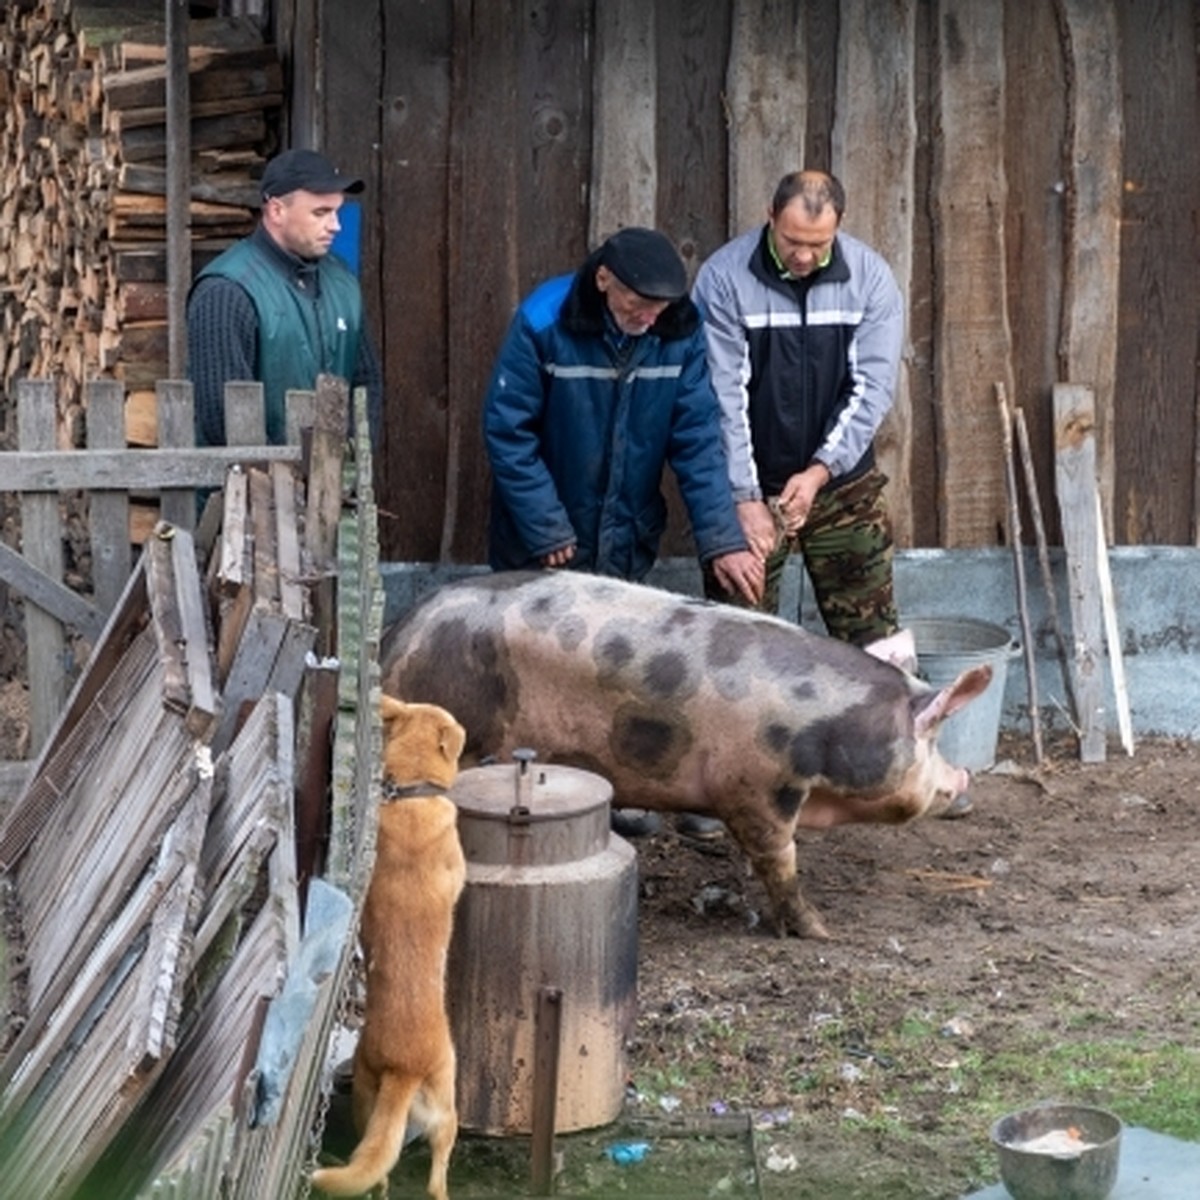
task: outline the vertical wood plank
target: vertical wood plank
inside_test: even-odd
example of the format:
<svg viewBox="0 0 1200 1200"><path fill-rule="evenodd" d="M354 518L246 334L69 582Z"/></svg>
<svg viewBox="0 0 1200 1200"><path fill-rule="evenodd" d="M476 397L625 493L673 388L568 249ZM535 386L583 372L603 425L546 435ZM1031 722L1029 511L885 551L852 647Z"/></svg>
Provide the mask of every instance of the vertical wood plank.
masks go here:
<svg viewBox="0 0 1200 1200"><path fill-rule="evenodd" d="M1188 544L1196 540L1200 494L1192 487L1196 474L1196 404L1200 374L1196 313L1200 312L1200 225L1195 214L1200 183L1200 138L1194 136L1200 103L1195 44L1196 18L1194 0L1118 1L1119 41L1122 49L1124 137L1120 296L1121 340L1117 371L1117 393L1120 403L1114 435L1116 454L1113 541L1135 544Z"/></svg>
<svg viewBox="0 0 1200 1200"><path fill-rule="evenodd" d="M1115 461L1114 411L1120 299L1123 108L1119 32L1113 0L1061 0L1064 35L1069 59L1067 68L1070 142L1065 148L1064 178L1066 203L1065 274L1062 314L1060 379L1087 382L1094 392L1096 409L1097 479L1106 523L1112 528Z"/></svg>
<svg viewBox="0 0 1200 1200"><path fill-rule="evenodd" d="M727 232L731 237L763 222L776 184L786 172L804 166L808 95L808 78L803 13L789 0L747 0L734 4L729 54L725 69L725 101L727 109L729 198Z"/></svg>
<svg viewBox="0 0 1200 1200"><path fill-rule="evenodd" d="M1038 470L1048 479L1054 471L1052 385L1059 380L1086 381L1088 377L1062 373L1059 362L1065 263L1064 233L1065 205L1064 147L1068 139L1068 52L1054 4L1029 5L1018 20L1005 20L1005 162L1007 193L1004 222L1014 384L1013 403L1027 413L1029 426L1036 434L1032 448ZM1054 508L1049 514L1054 541L1058 543L1058 512ZM1010 0L1005 9L1010 18L1014 10Z"/></svg>
<svg viewBox="0 0 1200 1200"><path fill-rule="evenodd" d="M655 224L675 245L692 279L702 259L727 239L727 201L721 186L727 175L728 141L721 92L722 71L728 59L729 22L726 5L717 0L674 0L652 6L657 23L655 35L658 126L670 134L657 139ZM689 515L672 472L663 473L668 519L659 553L666 555L695 555ZM696 187L700 179L714 181L710 187Z"/></svg>
<svg viewBox="0 0 1200 1200"><path fill-rule="evenodd" d="M454 348L448 363L449 402L446 475L448 482L439 553L443 561L480 561L484 556L489 483L481 426L482 401L497 349L520 296L516 215L516 114L509 99L517 94L518 46L522 7L516 0L454 0L453 108L452 112L449 267L449 345ZM485 230L490 253L479 252L481 228Z"/></svg>
<svg viewBox="0 0 1200 1200"><path fill-rule="evenodd" d="M1080 732L1080 751L1082 762L1104 762L1106 751L1105 691L1102 658L1102 619L1096 550L1103 536L1096 523L1095 439L1094 399L1089 387L1062 383L1054 388L1056 471L1056 484L1066 559L1074 652L1074 688Z"/></svg>
<svg viewBox="0 0 1200 1200"><path fill-rule="evenodd" d="M939 546L938 529L941 520L936 491L939 455L934 377L934 337L936 286L933 269L932 188L934 144L929 134L935 109L932 46L937 17L935 5L920 4L917 11L914 58L915 108L919 134L915 150L913 209L914 223L913 268L908 305L908 343L912 356L907 373L910 397L913 438L910 459L911 498L914 546Z"/></svg>
<svg viewBox="0 0 1200 1200"><path fill-rule="evenodd" d="M156 405L158 416L158 445L163 448L188 448L194 446L194 409L193 386L189 379L175 380L160 380L156 382ZM193 530L197 519L196 491L190 488L177 489L163 489L160 502L160 515L162 519L182 529Z"/></svg>
<svg viewBox="0 0 1200 1200"><path fill-rule="evenodd" d="M655 37L657 62L656 79L659 127L670 134L658 139L655 223L675 244L692 278L702 258L726 240L728 207L723 187L727 175L728 141L721 92L724 66L729 55L729 14L724 0L671 0L653 5L658 25ZM697 186L697 180L709 181L706 186Z"/></svg>
<svg viewBox="0 0 1200 1200"><path fill-rule="evenodd" d="M388 3L388 18L384 24L384 74L381 110L380 196L387 201L380 215L381 253L380 347L387 386L378 459L387 466L377 476L380 529L384 557L395 561L433 561L438 557L447 492L448 326L449 169L451 103L452 5L414 0ZM398 203L404 219L395 219Z"/></svg>
<svg viewBox="0 0 1200 1200"><path fill-rule="evenodd" d="M231 446L261 446L266 444L265 402L263 385L256 381L226 382L224 390L224 419L227 444Z"/></svg>
<svg viewBox="0 0 1200 1200"><path fill-rule="evenodd" d="M358 206L361 215L360 278L371 328L376 331L380 308L381 272L376 268L383 232L380 221L394 221L396 193L380 193L382 97L385 44L383 36L384 14L380 0L356 0L352 21L343 5L322 3L319 12L321 53L328 65L323 73L324 87L320 97L321 149L345 173L362 178L366 186L361 194L346 198L346 203Z"/></svg>
<svg viewBox="0 0 1200 1200"><path fill-rule="evenodd" d="M59 621L28 601L24 606L29 694L30 748L33 755L44 745L60 713L67 693L65 634ZM62 531L57 493L22 494L21 500L22 553L30 564L58 583L63 575ZM17 387L19 449L24 450L54 450L56 446L56 386L52 380L19 380Z"/></svg>
<svg viewBox="0 0 1200 1200"><path fill-rule="evenodd" d="M838 101L832 139L832 168L847 190L846 230L874 246L890 264L903 295L910 297L913 269L913 215L911 199L914 190L916 130L913 57L915 26L915 0L901 0L884 6L867 0L844 0L838 47ZM908 370L911 354L906 321L906 343L893 407L875 439L879 464L889 478L888 503L897 545L911 546L913 528L910 472L912 425Z"/></svg>
<svg viewBox="0 0 1200 1200"><path fill-rule="evenodd" d="M941 448L939 494L943 522L941 543L949 547L993 544L1005 520L1002 456L995 426L993 387L998 382L1012 395L1012 347L1007 311L1005 246L1003 223L1007 194L1004 154L1004 97L1003 0L942 0L938 7L937 84L939 90L936 117L942 133L935 143L933 184L935 271L940 290L936 323L936 400Z"/></svg>
<svg viewBox="0 0 1200 1200"><path fill-rule="evenodd" d="M589 245L594 246L625 225L655 225L657 181L656 27L654 6L641 0L608 0L596 7L593 101L594 122L590 203Z"/></svg>
<svg viewBox="0 0 1200 1200"><path fill-rule="evenodd" d="M132 561L128 493L117 491L96 491L91 494L89 502L89 525L92 548L93 591L97 607L106 615L113 609L129 578ZM126 446L123 385L113 380L92 380L86 385L87 437L89 450L122 449Z"/></svg>
<svg viewBox="0 0 1200 1200"><path fill-rule="evenodd" d="M556 4L534 5L525 10L524 25L518 49L518 113L525 126L518 131L517 226L521 252L518 263L520 294L525 294L544 279L574 269L588 252L588 220L587 187L591 155L592 111L590 45L592 5L589 0L559 0Z"/></svg>
<svg viewBox="0 0 1200 1200"><path fill-rule="evenodd" d="M168 335L168 370L171 378L184 378L187 370L187 340L186 303L192 277L190 194L191 190L191 103L190 99L188 5L186 0L165 0L166 75L166 203Z"/></svg>

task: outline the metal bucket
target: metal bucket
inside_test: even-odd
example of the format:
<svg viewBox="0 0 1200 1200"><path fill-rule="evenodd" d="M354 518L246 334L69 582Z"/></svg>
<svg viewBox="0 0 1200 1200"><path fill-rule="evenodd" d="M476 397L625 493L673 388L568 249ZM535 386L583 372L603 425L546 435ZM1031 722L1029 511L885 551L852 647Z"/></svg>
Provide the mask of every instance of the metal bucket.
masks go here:
<svg viewBox="0 0 1200 1200"><path fill-rule="evenodd" d="M626 1042L636 1016L637 920L637 868L634 848L610 832L611 785L602 777L573 768L524 762L463 770L450 794L459 808L459 832L467 864L467 883L457 908L448 969L448 1005L458 1055L457 1104L461 1127L490 1136L533 1133L536 1109L552 1108L554 1132L568 1132L611 1123L621 1112L627 1075ZM546 1054L547 1024L538 1025L546 997L556 997L552 1053ZM539 1073L534 1064L553 1060L553 1069Z"/></svg>
<svg viewBox="0 0 1200 1200"><path fill-rule="evenodd" d="M938 737L938 749L948 762L972 771L986 770L994 765L1005 691L1008 661L1017 650L1008 632L1001 626L973 618L948 617L944 618L916 618L902 622L903 627L912 631L917 655L919 676L937 688L950 684L966 669L983 664L992 665L993 677L986 691L944 722Z"/></svg>

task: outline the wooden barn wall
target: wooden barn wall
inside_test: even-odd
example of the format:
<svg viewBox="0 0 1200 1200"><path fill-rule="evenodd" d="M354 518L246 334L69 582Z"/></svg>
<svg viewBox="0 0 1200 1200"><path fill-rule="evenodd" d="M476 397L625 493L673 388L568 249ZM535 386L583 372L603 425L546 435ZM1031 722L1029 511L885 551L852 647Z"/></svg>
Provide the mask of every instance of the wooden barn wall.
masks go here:
<svg viewBox="0 0 1200 1200"><path fill-rule="evenodd" d="M1057 381L1094 387L1100 487L1115 543L1199 545L1200 109L1197 87L1200 0L534 0L357 0L353 22L335 0L283 0L275 17L293 72L292 139L322 145L371 181L364 201L364 280L385 363L389 407L378 482L385 559L475 561L484 555L489 480L479 432L481 403L495 352L519 297L548 274L571 270L598 239L622 224L656 224L675 240L691 271L728 236L760 221L777 177L802 163L833 168L849 187L846 227L886 253L908 297L909 323L901 393L880 440L901 545L982 547L1004 542L1006 505L996 384L1026 415L1050 538L1058 541L1051 391ZM689 553L685 518L676 501L665 553Z"/></svg>

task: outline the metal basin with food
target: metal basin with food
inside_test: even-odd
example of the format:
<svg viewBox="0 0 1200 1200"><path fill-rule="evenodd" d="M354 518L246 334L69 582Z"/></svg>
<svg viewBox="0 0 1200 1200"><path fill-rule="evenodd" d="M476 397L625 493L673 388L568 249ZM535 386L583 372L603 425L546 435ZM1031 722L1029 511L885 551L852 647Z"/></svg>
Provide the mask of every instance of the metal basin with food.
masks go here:
<svg viewBox="0 0 1200 1200"><path fill-rule="evenodd" d="M997 1150L1002 1181L1014 1200L1105 1200L1117 1181L1122 1123L1114 1114L1099 1108L1063 1103L1043 1103L1007 1115L993 1125L990 1136Z"/></svg>

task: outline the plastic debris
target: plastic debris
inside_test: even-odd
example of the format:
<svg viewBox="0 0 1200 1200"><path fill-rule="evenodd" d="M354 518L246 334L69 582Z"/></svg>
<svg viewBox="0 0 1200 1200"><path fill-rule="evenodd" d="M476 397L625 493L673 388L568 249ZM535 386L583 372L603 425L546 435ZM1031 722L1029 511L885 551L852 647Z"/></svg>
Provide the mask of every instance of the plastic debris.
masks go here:
<svg viewBox="0 0 1200 1200"><path fill-rule="evenodd" d="M955 1016L946 1021L939 1031L942 1037L949 1038L957 1038L967 1040L974 1036L975 1030L973 1024L967 1017Z"/></svg>
<svg viewBox="0 0 1200 1200"><path fill-rule="evenodd" d="M644 1142L619 1142L605 1148L604 1153L611 1161L618 1165L628 1165L642 1162L651 1149L650 1143Z"/></svg>
<svg viewBox="0 0 1200 1200"><path fill-rule="evenodd" d="M764 1110L756 1114L753 1122L755 1130L761 1131L789 1125L793 1117L793 1111L790 1107L771 1110Z"/></svg>
<svg viewBox="0 0 1200 1200"><path fill-rule="evenodd" d="M776 1147L770 1147L767 1152L762 1163L765 1170L774 1173L783 1173L792 1172L798 1169L798 1161L795 1155L789 1151L783 1151Z"/></svg>

